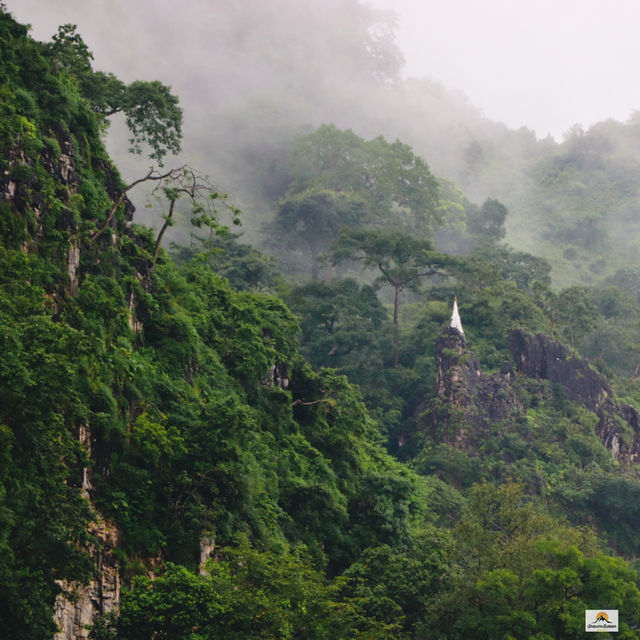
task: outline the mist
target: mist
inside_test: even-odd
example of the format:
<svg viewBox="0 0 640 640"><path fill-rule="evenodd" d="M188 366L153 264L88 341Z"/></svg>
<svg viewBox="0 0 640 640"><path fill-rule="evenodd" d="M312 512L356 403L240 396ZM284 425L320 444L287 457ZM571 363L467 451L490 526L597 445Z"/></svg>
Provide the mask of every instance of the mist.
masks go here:
<svg viewBox="0 0 640 640"><path fill-rule="evenodd" d="M277 195L278 185L276 162L292 136L330 122L342 128L350 128L363 137L383 135L390 139L398 137L415 146L438 171L449 173L462 142L452 145L452 136L473 139L463 132L489 126L489 122L462 95L445 90L443 86L431 80L400 82L403 58L394 41L395 18L391 12L366 7L353 0L331 0L321 4L291 0L273 0L237 6L221 1L191 1L176 12L173 3L147 0L133 4L121 0L88 4L78 0L63 0L54 6L41 0L22 0L7 3L18 19L32 23L32 34L45 41L66 21L78 24L79 31L95 56L94 68L114 73L127 82L137 79L159 79L179 95L184 110L185 132L182 160L197 165L247 204L257 205L246 186L257 178ZM148 166L144 159L123 155L122 133L115 122L108 145L125 176L134 177Z"/></svg>
<svg viewBox="0 0 640 640"><path fill-rule="evenodd" d="M612 86L619 86L620 68L614 74L605 61L592 58L605 50L616 24L630 23L627 7L606 20L599 40L592 37L604 5L594 0L579 12L573 1L555 11L544 1L532 16L505 3L489 3L484 14L477 3L419 6L407 0L398 4L399 16L388 10L384 0L368 6L355 0L328 0L322 4L297 0L256 0L249 5L207 0L192 0L178 9L166 0L91 2L61 0L53 5L42 0L8 0L7 6L20 21L31 23L34 37L47 41L62 23L74 22L95 57L93 68L112 72L125 81L159 79L181 98L185 123L182 155L166 163L187 163L210 176L244 212L244 241L259 242L262 225L272 217L274 205L287 188L286 160L291 139L329 122L369 139L380 135L410 144L438 177L453 180L473 202L498 197L508 208L506 241L515 248L540 254L553 262L555 281L569 285L607 275L594 266L593 251L610 251L617 256L605 271L613 272L623 258L637 249L627 226L638 206L634 189L625 189L631 200L605 201L600 195L614 191L619 181L617 150L638 163L635 147L623 144L627 125L613 121L584 130L575 125L560 143L559 122L605 120L609 114L624 119L628 106ZM148 171L149 160L128 154L123 122L113 121L107 145L127 181ZM592 176L594 147L607 153L598 157L607 184L593 191L579 186ZM555 182L540 178L565 166L560 157L575 165L576 177ZM561 87L571 69L587 91L569 98ZM138 222L154 222L144 209L144 193L133 194ZM570 218L578 210L591 227L600 245L583 236L585 225ZM617 107L613 115L602 110L613 103L600 98L613 92ZM541 91L540 77L553 69L548 92ZM594 50L581 66L581 54L591 41ZM546 121L556 136L539 137ZM467 86L473 102L453 82ZM517 40L530 44L526 58ZM617 79L602 85L604 76Z"/></svg>

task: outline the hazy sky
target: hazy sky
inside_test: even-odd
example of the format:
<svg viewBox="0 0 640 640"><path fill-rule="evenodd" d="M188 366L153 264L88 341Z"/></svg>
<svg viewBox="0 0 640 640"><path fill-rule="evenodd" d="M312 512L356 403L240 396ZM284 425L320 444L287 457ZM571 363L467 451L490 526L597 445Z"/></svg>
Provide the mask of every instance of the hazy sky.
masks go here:
<svg viewBox="0 0 640 640"><path fill-rule="evenodd" d="M529 127L542 138L549 132L558 139L575 122L585 127L611 117L624 121L634 109L640 109L640 82L638 76L640 41L637 31L640 20L640 0L369 0L373 6L393 9L399 16L398 43L406 58L406 75L428 77L461 91L490 118L501 121L513 128ZM32 23L36 38L49 38L57 24L70 21L79 22L81 33L96 6L104 9L109 0L87 0L81 4L82 15L76 15L78 3L64 0L7 0L7 5L19 19ZM129 42L134 54L137 43ZM117 55L124 57L128 54L122 49ZM242 0L250 8L253 0ZM320 0L298 0L302 2L316 2ZM167 12L167 25L172 20Z"/></svg>
<svg viewBox="0 0 640 640"><path fill-rule="evenodd" d="M574 123L580 123L585 127L610 117L624 121L634 109L640 109L640 39L637 34L640 21L640 0L370 0L374 6L394 9L399 17L398 44L405 54L407 75L434 77L450 88L458 88L491 119L499 120L514 128L526 125L543 138L549 131L557 138Z"/></svg>

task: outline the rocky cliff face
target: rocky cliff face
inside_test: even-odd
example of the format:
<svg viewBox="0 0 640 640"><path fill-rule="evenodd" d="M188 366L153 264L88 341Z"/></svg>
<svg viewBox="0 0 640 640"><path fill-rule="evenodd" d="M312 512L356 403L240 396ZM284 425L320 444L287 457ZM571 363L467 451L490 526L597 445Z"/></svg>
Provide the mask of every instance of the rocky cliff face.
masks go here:
<svg viewBox="0 0 640 640"><path fill-rule="evenodd" d="M97 546L90 549L94 564L94 578L87 584L60 582L62 592L55 601L54 620L60 630L55 636L55 640L86 640L89 636L88 626L92 625L97 616L118 610L120 595L120 576L118 563L112 551L118 546L119 536L118 530L114 525L99 518L90 528L90 532L97 541Z"/></svg>
<svg viewBox="0 0 640 640"><path fill-rule="evenodd" d="M54 620L60 630L55 636L55 640L87 640L89 632L88 627L94 623L96 617L118 610L119 606L121 585L119 564L114 554L120 540L120 533L115 524L104 520L94 508L96 517L89 527L89 531L96 543L87 549L93 561L94 567L93 577L88 584L59 582L61 592L56 599L54 610ZM79 427L78 438L90 458L92 453L90 428L84 424ZM83 495L92 506L91 494L92 486L90 469L84 468L81 490Z"/></svg>
<svg viewBox="0 0 640 640"><path fill-rule="evenodd" d="M80 214L74 209L73 200L77 202L82 180L77 167L78 161L71 134L60 124L54 123L49 131L59 150L46 145L42 148L37 159L26 154L18 145L0 150L0 160L4 170L0 172L0 201L10 202L15 211L22 215L26 221L26 226L22 248L27 253L35 249L46 228L69 234L66 255L57 257L64 261L68 277L65 294L75 296L78 288L81 251L78 235L81 223ZM113 167L104 159L92 158L90 169L94 174L103 177L105 191L113 201L122 203L124 220L127 224L131 222L135 208L119 187ZM110 223L114 233L113 242L117 242L116 222L114 218ZM43 178L43 170L48 179Z"/></svg>
<svg viewBox="0 0 640 640"><path fill-rule="evenodd" d="M39 242L54 231L61 239L56 249L46 256L49 261L57 261L67 276L66 282L52 282L46 296L58 307L65 296L77 296L80 276L81 254L88 246L81 244L79 233L82 218L72 203L78 201L82 180L77 169L78 160L71 135L62 125L54 124L48 132L58 145L44 146L36 158L28 156L17 145L10 148L0 148L0 159L3 169L0 173L0 202L7 202L18 215L24 230L16 226L15 237L5 238L6 242L27 255L40 251ZM113 552L119 544L119 531L114 524L106 521L93 509L97 516L88 529L94 543L87 550L94 563L93 577L87 584L58 581L61 592L55 602L53 617L59 631L55 636L55 640L84 640L88 638L88 626L92 624L97 616L117 610L120 597L120 574L118 562ZM114 170L105 160L93 158L91 170L104 178L104 186L109 198L122 201L125 223L131 220L134 208L118 186ZM77 429L79 440L92 459L90 428L86 425L79 425ZM81 491L91 506L91 484L87 469L84 469ZM130 306L130 322L137 328L134 299ZM118 231L113 227L113 240L107 238L106 242L117 241ZM84 212L88 215L96 212Z"/></svg>
<svg viewBox="0 0 640 640"><path fill-rule="evenodd" d="M456 328L448 327L437 340L435 352L436 365L437 404L433 416L433 427L445 442L466 450L471 450L502 421L514 418L526 410L518 398L513 383L517 378L512 365L506 362L498 374L488 375L483 373L474 354L465 348L464 338ZM513 330L510 335L511 352L518 374L530 378L545 380L562 388L568 399L595 413L598 418L596 432L601 441L616 459L625 463L637 462L640 450L640 415L633 406L618 404L607 380L590 367L587 361L572 354L567 347L541 334L530 336L519 330Z"/></svg>
<svg viewBox="0 0 640 640"><path fill-rule="evenodd" d="M542 334L531 336L515 329L510 335L511 351L518 371L528 377L549 380L550 383L561 386L568 399L573 401L590 410L598 416L596 431L600 439L616 459L626 462L637 462L640 449L640 415L634 407L617 403L608 381L602 376L592 369L587 361L572 354L568 348Z"/></svg>
<svg viewBox="0 0 640 640"><path fill-rule="evenodd" d="M439 405L435 415L436 425L441 432L445 442L464 449L473 448L476 439L487 433L494 425L514 414L522 408L511 385L515 374L511 365L507 362L499 375L491 376L484 374L477 359L473 353L466 350L464 337L455 327L447 327L436 342L435 354L436 364L436 383Z"/></svg>

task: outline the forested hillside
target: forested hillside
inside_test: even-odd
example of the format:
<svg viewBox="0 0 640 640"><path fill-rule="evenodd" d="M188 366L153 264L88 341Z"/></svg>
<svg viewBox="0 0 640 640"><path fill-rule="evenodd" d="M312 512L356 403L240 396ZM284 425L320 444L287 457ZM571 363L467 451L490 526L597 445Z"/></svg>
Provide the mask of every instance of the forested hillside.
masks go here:
<svg viewBox="0 0 640 640"><path fill-rule="evenodd" d="M170 165L184 138L179 99L158 80L125 82L93 67L91 53L74 25L64 25L50 42L38 42L0 5L0 621L7 638L180 639L296 638L313 639L535 638L539 640L583 637L585 609L620 609L620 638L639 638L640 596L637 573L640 421L633 405L639 397L640 330L633 321L640 307L632 269L595 288L553 289L549 262L503 244L511 213L496 197L481 197L433 174L427 160L407 143L375 134L367 138L331 123L292 136L276 158L270 182L253 185L265 197L260 212L241 212L218 183L190 165ZM110 118L124 114L133 149L154 164L126 183L103 147ZM147 186L154 229L139 225L129 196ZM270 255L237 239L243 222L257 225ZM181 244L170 244L165 233L178 220L189 223ZM457 294L464 333L448 326ZM567 368L540 365L536 355L553 353ZM385 71L365 57L361 66L374 76ZM563 157L555 147L539 166Z"/></svg>

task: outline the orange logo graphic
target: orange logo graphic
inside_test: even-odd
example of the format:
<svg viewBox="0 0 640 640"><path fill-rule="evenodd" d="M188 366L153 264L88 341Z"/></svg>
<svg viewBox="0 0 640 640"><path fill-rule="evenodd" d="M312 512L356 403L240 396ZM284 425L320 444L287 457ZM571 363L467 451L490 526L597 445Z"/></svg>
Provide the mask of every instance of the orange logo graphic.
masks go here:
<svg viewBox="0 0 640 640"><path fill-rule="evenodd" d="M599 612L598 612L596 616L595 623L600 622L609 622L609 617L607 613L603 611Z"/></svg>

